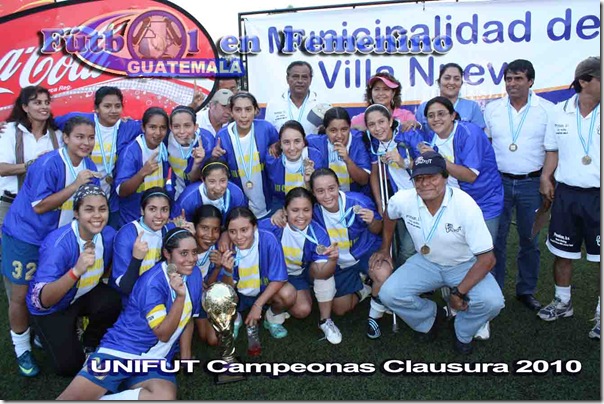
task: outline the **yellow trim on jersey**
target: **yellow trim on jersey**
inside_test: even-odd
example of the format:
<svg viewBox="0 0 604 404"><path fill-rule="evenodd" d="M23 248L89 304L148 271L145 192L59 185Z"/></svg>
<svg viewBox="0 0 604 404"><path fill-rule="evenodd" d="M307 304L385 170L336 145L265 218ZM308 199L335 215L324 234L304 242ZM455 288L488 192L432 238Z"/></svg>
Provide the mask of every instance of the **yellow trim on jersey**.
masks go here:
<svg viewBox="0 0 604 404"><path fill-rule="evenodd" d="M329 164L329 168L333 170L336 174L338 178L340 184L344 184L348 185L352 182L347 168L345 164L339 164L334 162L330 162Z"/></svg>
<svg viewBox="0 0 604 404"><path fill-rule="evenodd" d="M146 316L147 321L151 329L153 329L162 323L166 316L166 308L164 304L159 304L149 311Z"/></svg>
<svg viewBox="0 0 604 404"><path fill-rule="evenodd" d="M283 246L282 248L285 256L286 264L294 265L297 266L301 266L302 262L301 257L302 259L303 254L302 250L300 248L294 247Z"/></svg>

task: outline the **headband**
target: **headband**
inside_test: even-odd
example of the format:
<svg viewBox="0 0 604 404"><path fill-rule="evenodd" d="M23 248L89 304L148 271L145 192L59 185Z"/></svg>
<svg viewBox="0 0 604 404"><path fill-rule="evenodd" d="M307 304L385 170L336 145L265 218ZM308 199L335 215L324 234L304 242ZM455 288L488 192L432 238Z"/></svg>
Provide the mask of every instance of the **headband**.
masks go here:
<svg viewBox="0 0 604 404"><path fill-rule="evenodd" d="M189 233L193 238L193 236L189 231L189 230L184 229L180 228L182 229L176 231L171 235L168 237L164 243L164 246L166 243L167 245L170 240L170 239L174 237L175 235L180 234L184 232Z"/></svg>
<svg viewBox="0 0 604 404"><path fill-rule="evenodd" d="M206 177L205 176L204 173L207 168L214 165L218 165L222 167L224 167L227 172L227 176L229 172L229 167L224 163L220 161L214 161L208 163L202 168L201 172L202 176Z"/></svg>
<svg viewBox="0 0 604 404"><path fill-rule="evenodd" d="M145 198L141 200L141 204L145 201L151 197L158 196L162 196L166 198L170 201L171 201L171 199L169 195L165 192L155 191L157 192L153 192L146 196Z"/></svg>
<svg viewBox="0 0 604 404"><path fill-rule="evenodd" d="M191 115L192 118L194 123L196 123L196 115L194 111L191 107L180 105L173 109L170 115L171 119L175 114L182 112L185 112Z"/></svg>
<svg viewBox="0 0 604 404"><path fill-rule="evenodd" d="M74 195L73 202L73 206L78 206L85 197L89 196L93 196L97 195L102 196L107 200L107 196L100 186L93 184L85 184L80 186Z"/></svg>

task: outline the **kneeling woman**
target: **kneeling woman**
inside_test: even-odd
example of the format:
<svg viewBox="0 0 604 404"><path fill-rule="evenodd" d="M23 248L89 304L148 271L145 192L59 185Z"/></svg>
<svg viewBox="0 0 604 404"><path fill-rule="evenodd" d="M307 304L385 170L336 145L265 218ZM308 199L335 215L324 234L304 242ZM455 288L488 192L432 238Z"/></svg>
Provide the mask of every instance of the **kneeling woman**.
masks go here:
<svg viewBox="0 0 604 404"><path fill-rule="evenodd" d="M85 360L85 352L94 350L107 330L116 321L121 309L120 296L115 290L100 281L103 273L110 267L115 230L107 226L109 211L108 198L98 185L84 185L79 188L74 197L74 221L50 233L44 241L40 250L40 265L31 283L27 297L27 305L34 325L57 373L64 376L72 376L80 370ZM89 323L83 335L83 347L78 338L76 327L77 318L81 316L89 316Z"/></svg>
<svg viewBox="0 0 604 404"><path fill-rule="evenodd" d="M129 300L114 326L107 331L97 351L91 354L84 367L58 398L66 400L88 400L99 399L108 391L115 393L102 398L117 400L176 400L176 377L174 373L164 373L159 370L152 370L142 373L95 374L91 365L92 361L100 362L99 367L105 369L109 361L126 361L132 359L152 359L166 361L166 367L171 362L178 345L179 338L190 319L199 315L201 306L202 288L201 270L196 266L197 256L197 246L194 236L187 230L180 228L174 228L167 233L163 241L162 253L164 260L143 274L136 283ZM127 389L119 392L123 388Z"/></svg>
<svg viewBox="0 0 604 404"><path fill-rule="evenodd" d="M124 306L135 283L141 275L155 265L161 258L161 249L163 237L170 229L175 227L173 223L168 223L171 205L171 199L166 190L160 187L154 187L145 191L141 198L141 217L123 226L117 233L114 245L114 262L111 277L111 284L122 294Z"/></svg>
<svg viewBox="0 0 604 404"><path fill-rule="evenodd" d="M318 204L314 206L313 218L326 229L330 237L331 242L338 243L339 251L338 263L335 272L335 298L333 302L333 312L338 315L342 315L350 311L371 292L372 296L368 336L375 339L380 333L377 322L370 320L379 317L386 311L377 299L379 289L387 276L382 279L373 278L373 272L369 274L374 281L373 288L363 284L360 274L367 275L369 267L369 259L373 253L379 249L381 241L382 220L372 200L360 193L340 191L338 179L335 172L330 169L320 169L311 174L310 185ZM376 309L380 314L375 313Z"/></svg>
<svg viewBox="0 0 604 404"><path fill-rule="evenodd" d="M264 323L264 327L269 330L273 338L283 338L287 335L287 331L280 323L272 321L278 315L290 309L296 301L296 289L287 282L288 276L282 246L273 234L265 230L259 230L257 226L257 219L249 208L239 207L232 210L227 217L226 222L227 231L231 241L235 246L235 251L229 250L223 253L222 259L223 273L223 282L230 283L235 287L239 296L238 313L250 310L244 322L248 327L248 333L254 331L258 321L261 319L263 307L269 305Z"/></svg>
<svg viewBox="0 0 604 404"><path fill-rule="evenodd" d="M319 327L325 334L328 341L333 344L341 343L341 333L331 319L331 311L335 289L335 281L333 276L338 258L338 250L337 243L331 243L327 231L312 219L313 211L313 195L306 189L298 186L289 191L286 196L284 208L287 222L284 228L270 223L271 219L263 219L259 226L272 232L281 243L285 258L288 274L288 280L297 290L295 303L289 310L290 314L297 318L304 318L309 315L312 307L312 300L310 292L310 281L314 278L314 288L320 311L320 320ZM279 320L283 322L285 314L281 314Z"/></svg>

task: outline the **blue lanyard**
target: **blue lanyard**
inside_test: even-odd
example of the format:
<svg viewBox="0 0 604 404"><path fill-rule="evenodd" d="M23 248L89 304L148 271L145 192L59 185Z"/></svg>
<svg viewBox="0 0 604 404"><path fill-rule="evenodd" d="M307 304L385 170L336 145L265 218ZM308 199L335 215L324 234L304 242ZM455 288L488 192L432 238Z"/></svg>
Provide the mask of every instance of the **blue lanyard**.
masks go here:
<svg viewBox="0 0 604 404"><path fill-rule="evenodd" d="M154 234L157 232L153 230L149 227L149 226L144 223L144 220L142 216L141 216L139 220L139 223L142 228L146 231L152 234ZM161 232L161 229L160 230Z"/></svg>
<svg viewBox="0 0 604 404"><path fill-rule="evenodd" d="M257 238L255 233L254 235L254 242L247 253L248 254L242 255L241 250L237 247L235 247L236 254L234 262L234 265L238 267L241 261L252 253L258 241L258 236Z"/></svg>
<svg viewBox="0 0 604 404"><path fill-rule="evenodd" d="M328 151L329 159L329 163L334 163L337 161L342 161L342 159L339 155L337 151L334 150L334 147L332 143L327 138L328 146ZM330 145L331 147L331 152L330 149Z"/></svg>
<svg viewBox="0 0 604 404"><path fill-rule="evenodd" d="M77 176L77 174L73 165L72 161L71 161L67 152L66 147L63 147L61 150L62 155L65 160L65 162L73 177L74 181L76 180Z"/></svg>
<svg viewBox="0 0 604 404"><path fill-rule="evenodd" d="M302 120L306 106L308 100L309 98L310 92L310 90L304 100L299 112L297 120L299 123ZM291 100L291 94L289 90L288 92L288 112L290 120L294 120L292 112L291 106L293 103Z"/></svg>
<svg viewBox="0 0 604 404"><path fill-rule="evenodd" d="M589 151L592 140L593 135L593 131L596 120L597 114L599 110L600 106L599 104L592 110L589 130L587 144L586 143L582 135L582 117L580 111L578 100L577 96L576 110L576 114L578 135L585 153L587 155L589 155Z"/></svg>
<svg viewBox="0 0 604 404"><path fill-rule="evenodd" d="M206 264L210 257L210 253L215 249L215 246L213 244L206 252L203 258L197 260L197 265L200 269L201 268Z"/></svg>
<svg viewBox="0 0 604 404"><path fill-rule="evenodd" d="M238 132L236 123L234 123L233 128L234 132L234 136L238 150L238 152L241 157L243 169L245 174L248 181L252 180L253 154L253 146L255 141L254 132L254 123L252 123L250 133L251 137L249 141L248 156L249 154L249 163L246 163L241 144Z"/></svg>
<svg viewBox="0 0 604 404"><path fill-rule="evenodd" d="M223 214L227 213L230 206L230 202L231 198L230 195L230 191L227 186L225 193L221 199L220 197L220 205L221 205L219 209L221 210ZM208 200L212 200L207 194L206 186L202 182L202 191L204 195Z"/></svg>
<svg viewBox="0 0 604 404"><path fill-rule="evenodd" d="M356 217L356 215L353 211L353 207L348 208L345 212L344 210L346 206L343 206L343 200L340 193L338 199L338 203L340 215L340 219L337 223L341 223L345 226L343 227L349 228L353 223ZM350 217L351 218L347 219L346 218L350 216ZM349 214L352 213L352 215Z"/></svg>
<svg viewBox="0 0 604 404"><path fill-rule="evenodd" d="M80 252L84 252L84 245L86 244L82 238L81 237L79 231L79 222L77 219L74 223L76 224L72 227L76 236L76 238L80 248ZM92 243L96 245L97 242L99 237L99 234L97 234L93 236ZM82 243L79 243L81 239Z"/></svg>
<svg viewBox="0 0 604 404"><path fill-rule="evenodd" d="M422 228L422 232L424 233L424 237L425 241L424 244L426 245L430 242L434 235L437 227L445 210L447 206L445 205L441 205L431 228L427 237L426 237L423 225ZM418 209L419 207L420 199L421 199L418 194L417 199L418 197ZM452 190L448 187L447 186L447 190L452 193ZM421 221L421 214L420 216L420 223ZM443 202L444 204L444 199Z"/></svg>
<svg viewBox="0 0 604 404"><path fill-rule="evenodd" d="M99 144L103 165L105 169L107 175L111 175L113 169L112 164L112 157L116 155L117 134L120 124L120 120L113 127L112 139L112 143L111 150L108 157L106 155L101 131L101 127L96 114L94 114L94 118L96 137Z"/></svg>
<svg viewBox="0 0 604 404"><path fill-rule="evenodd" d="M189 146L186 152L186 154L182 146L175 140L180 151L182 158L182 159L187 160L191 155L195 145L197 142L197 140L194 136L193 140Z"/></svg>
<svg viewBox="0 0 604 404"><path fill-rule="evenodd" d="M314 230L310 224L307 227L307 232L303 232L305 231L299 229L294 226L289 225L294 231L295 232L302 235L305 239L316 245L319 245L319 243L315 233ZM307 233L311 233L310 235Z"/></svg>
<svg viewBox="0 0 604 404"><path fill-rule="evenodd" d="M168 276L168 286L170 290L172 301L174 302L176 298L176 293L169 283L169 279L170 279ZM182 277L183 282L186 288L187 275L181 275Z"/></svg>
<svg viewBox="0 0 604 404"><path fill-rule="evenodd" d="M371 153L379 157L386 154L388 151L388 149L394 140L394 132L391 139L387 144L377 139L379 144L378 146L378 150L376 151L373 146L372 137L367 129L367 131L366 131L369 141L370 149ZM384 145L384 151L380 152L379 149L379 145Z"/></svg>
<svg viewBox="0 0 604 404"><path fill-rule="evenodd" d="M157 158L157 162L160 163L167 161L168 157L168 153L164 143L162 141L159 146L159 152ZM142 140L142 144L145 151L146 152L150 152L150 150L147 146L144 134L141 134Z"/></svg>
<svg viewBox="0 0 604 404"><path fill-rule="evenodd" d="M522 115L521 120L517 128L515 130L513 123L512 111L511 102L508 100L507 106L509 123L510 132L512 135L512 144L516 144L516 142L519 136L520 132L530 108L532 94L530 92L529 94L525 110Z"/></svg>

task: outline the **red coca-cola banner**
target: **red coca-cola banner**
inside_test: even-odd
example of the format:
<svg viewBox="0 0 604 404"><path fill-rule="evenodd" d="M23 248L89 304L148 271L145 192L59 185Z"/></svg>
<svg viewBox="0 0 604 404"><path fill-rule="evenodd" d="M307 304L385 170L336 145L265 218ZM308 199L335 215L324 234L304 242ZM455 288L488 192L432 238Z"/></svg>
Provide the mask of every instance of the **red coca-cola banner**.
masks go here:
<svg viewBox="0 0 604 404"><path fill-rule="evenodd" d="M143 13L157 13L172 16L180 22L187 33L186 39L196 46L186 48L186 57L200 59L217 59L217 52L213 42L203 26L184 10L174 4L161 0L131 0L126 3L120 0L99 0L80 2L64 2L31 8L0 18L0 109L0 120L5 120L8 116L16 98L23 87L31 85L40 85L49 89L52 96L52 111L55 116L74 111L93 111L93 94L100 86L109 85L119 87L124 94L124 115L139 118L147 107L159 106L169 111L176 105L191 103L195 84L207 95L214 90L215 81L211 79L133 78L107 72L100 63L98 67L92 67L90 62L84 63L76 52L69 52L71 47L79 44L86 39L81 34L83 24L88 24L102 18L103 27L112 29L115 37L123 37L127 46L129 38L126 34L130 23ZM58 41L61 45L57 52L41 53L44 30L65 33ZM11 7L25 3L32 3L10 0ZM153 38L147 42L157 48L157 44ZM96 41L102 46L102 41Z"/></svg>

